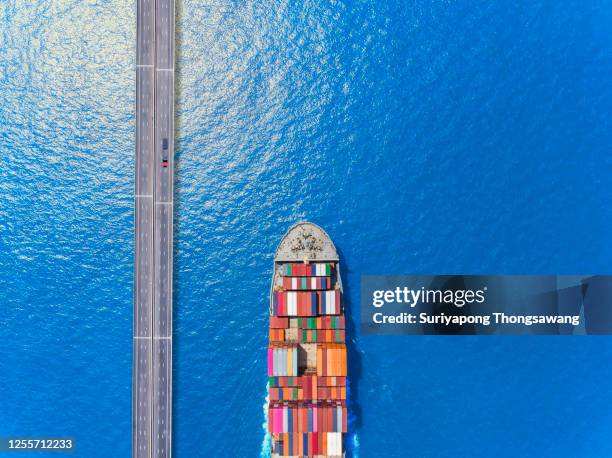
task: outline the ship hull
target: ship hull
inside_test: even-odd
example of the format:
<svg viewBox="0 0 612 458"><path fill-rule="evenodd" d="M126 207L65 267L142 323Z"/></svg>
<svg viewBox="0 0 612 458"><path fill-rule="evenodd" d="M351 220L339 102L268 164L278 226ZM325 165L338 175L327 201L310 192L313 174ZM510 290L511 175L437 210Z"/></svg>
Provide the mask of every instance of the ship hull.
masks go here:
<svg viewBox="0 0 612 458"><path fill-rule="evenodd" d="M313 223L303 222L295 225L284 235L275 253L274 269L270 291L270 343L268 349L268 372L269 382L268 429L271 439L271 456L275 458L288 457L340 458L345 456L344 438L347 431L346 383L347 373L347 358L345 338L345 321L342 296L343 290L338 253L331 239L323 229Z"/></svg>

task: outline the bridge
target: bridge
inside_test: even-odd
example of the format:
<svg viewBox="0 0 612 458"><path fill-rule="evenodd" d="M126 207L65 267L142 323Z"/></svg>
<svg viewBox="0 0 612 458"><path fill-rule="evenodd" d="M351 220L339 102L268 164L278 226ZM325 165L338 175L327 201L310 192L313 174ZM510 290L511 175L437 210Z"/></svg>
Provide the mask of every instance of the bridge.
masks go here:
<svg viewBox="0 0 612 458"><path fill-rule="evenodd" d="M175 7L174 0L137 0L136 93L135 215L133 362L132 457L137 458L167 458L171 457L172 405L172 286L173 240L174 88Z"/></svg>

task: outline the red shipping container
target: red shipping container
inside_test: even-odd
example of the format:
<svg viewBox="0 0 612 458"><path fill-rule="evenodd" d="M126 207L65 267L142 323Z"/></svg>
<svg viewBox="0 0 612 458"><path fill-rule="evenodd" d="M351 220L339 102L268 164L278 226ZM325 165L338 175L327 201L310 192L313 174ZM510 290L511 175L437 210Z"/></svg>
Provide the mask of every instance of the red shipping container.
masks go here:
<svg viewBox="0 0 612 458"><path fill-rule="evenodd" d="M270 328L282 328L284 329L289 327L289 322L288 318L284 317L271 316L270 319Z"/></svg>
<svg viewBox="0 0 612 458"><path fill-rule="evenodd" d="M328 410L326 407L322 407L321 409L322 413L322 426L323 424L322 432L328 432L329 430L328 418L327 411Z"/></svg>

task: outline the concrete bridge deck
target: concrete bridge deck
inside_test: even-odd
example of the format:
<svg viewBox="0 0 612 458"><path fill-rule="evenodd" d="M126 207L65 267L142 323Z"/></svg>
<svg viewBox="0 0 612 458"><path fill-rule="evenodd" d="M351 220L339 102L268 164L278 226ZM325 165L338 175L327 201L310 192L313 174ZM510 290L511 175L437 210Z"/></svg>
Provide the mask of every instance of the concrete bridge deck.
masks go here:
<svg viewBox="0 0 612 458"><path fill-rule="evenodd" d="M135 201L134 314L133 365L133 423L132 456L136 458L167 458L171 456L172 404L172 291L173 233L174 82L175 14L174 0L137 0L136 120Z"/></svg>

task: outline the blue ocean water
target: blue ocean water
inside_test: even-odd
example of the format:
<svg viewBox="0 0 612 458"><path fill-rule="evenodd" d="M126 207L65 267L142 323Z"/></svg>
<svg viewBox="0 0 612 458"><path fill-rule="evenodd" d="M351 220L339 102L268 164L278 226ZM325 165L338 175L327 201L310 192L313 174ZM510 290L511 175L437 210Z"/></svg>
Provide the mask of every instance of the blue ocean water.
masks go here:
<svg viewBox="0 0 612 458"><path fill-rule="evenodd" d="M360 337L356 326L360 275L391 273L612 273L611 213L612 5L604 0L515 2L381 1L260 2L256 1L177 1L178 24L174 410L174 456L260 456L264 437L268 289L274 248L288 226L304 218L319 223L329 232L341 252L349 311L351 413L349 451L353 457L600 457L612 455L609 431L612 424L612 339L604 337L521 338ZM131 382L135 12L133 3L116 0L4 0L0 10L0 435L59 435L76 437L79 457L129 456L131 447Z"/></svg>

